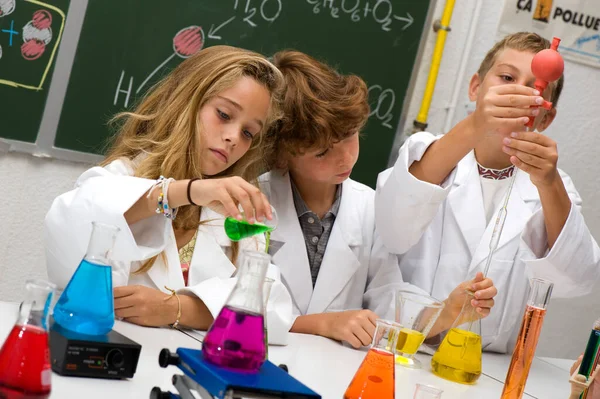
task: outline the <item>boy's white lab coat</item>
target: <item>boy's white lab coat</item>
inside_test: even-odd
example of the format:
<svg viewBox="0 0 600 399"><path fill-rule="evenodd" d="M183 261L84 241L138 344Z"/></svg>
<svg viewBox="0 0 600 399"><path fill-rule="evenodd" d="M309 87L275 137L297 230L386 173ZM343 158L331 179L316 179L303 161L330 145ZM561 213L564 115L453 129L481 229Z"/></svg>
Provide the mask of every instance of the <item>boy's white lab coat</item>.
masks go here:
<svg viewBox="0 0 600 399"><path fill-rule="evenodd" d="M379 317L394 320L394 299L396 290L403 289L420 293L425 292L404 282L398 266L397 257L385 249L375 230L374 211L374 190L357 182L347 179L342 185L341 203L329 239L315 286L313 291L310 269L304 237L294 205L289 174L279 170L275 170L260 177L261 189L269 196L272 206L277 210L278 224L271 236L272 249L277 251L273 254L272 260L281 270L282 280L292 296L294 316L357 309L369 309L375 312Z"/></svg>
<svg viewBox="0 0 600 399"><path fill-rule="evenodd" d="M474 153L469 153L457 166L441 186L430 184L417 179L407 170L413 162L420 160L428 147L437 137L424 132L412 135L402 147L394 167L381 173L378 180L376 198L376 217L378 229L386 246L393 252L400 254L400 266L405 280L426 290L434 297L445 297L461 282L473 277L477 271L483 271L489 251L489 243L495 221L496 210L490 224L486 226L480 179ZM536 277L554 281L553 297L570 297L588 294L600 275L600 251L589 231L580 212L581 200L570 178L564 172L559 171L573 205L564 227L552 249L548 252L546 232L539 194L526 172L519 170L507 208L507 216L502 234L488 274L498 289L494 307L488 317L482 321L482 337L484 350L505 353L513 349L529 290L529 278Z"/></svg>
<svg viewBox="0 0 600 399"><path fill-rule="evenodd" d="M209 222L200 225L188 276L188 287L185 287L173 229L170 219L158 214L128 226L124 214L156 181L134 177L130 161L117 160L105 167L94 167L83 173L78 180L75 189L56 198L46 217L46 259L49 278L61 288L65 287L86 252L92 228L91 222L96 221L117 225L120 229L112 255L113 263L113 286L130 285L143 285L167 292L165 285L181 294L195 295L205 303L213 317L217 316L234 286L236 279L232 277L236 269L227 256L232 244L224 232L223 217L204 207L200 218ZM280 281L279 270L270 264L267 276L277 280L272 287L267 308L268 335L270 343L286 344L289 329L292 323L292 308L289 293ZM164 251L167 264L160 255L148 273L133 274L145 260ZM264 250L264 242L249 239L241 241L240 254L242 249Z"/></svg>

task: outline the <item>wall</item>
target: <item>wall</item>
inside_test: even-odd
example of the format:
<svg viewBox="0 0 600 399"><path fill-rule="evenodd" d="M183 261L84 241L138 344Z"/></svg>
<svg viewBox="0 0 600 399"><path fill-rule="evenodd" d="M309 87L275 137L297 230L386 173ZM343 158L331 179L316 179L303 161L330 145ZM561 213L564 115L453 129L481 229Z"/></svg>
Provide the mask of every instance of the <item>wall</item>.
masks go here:
<svg viewBox="0 0 600 399"><path fill-rule="evenodd" d="M2 213L0 217L0 301L21 301L25 278L47 278L44 257L43 223L45 215L55 197L72 188L76 179L88 167L82 164L32 157L31 155L12 153L0 153L0 180L2 184Z"/></svg>
<svg viewBox="0 0 600 399"><path fill-rule="evenodd" d="M20 300L23 282L26 277L43 277L45 273L43 250L43 218L52 201L57 195L70 189L79 174L86 169L85 165L62 161L36 158L26 155L0 152L0 179L2 183L3 211L0 217L0 300ZM558 141L561 157L560 166L570 174L584 199L584 214L591 230L596 237L600 237L600 198L599 181L600 159L597 155L599 140L596 135L600 121L598 94L600 90L600 70L566 61L566 83L557 118L547 133ZM493 44L503 2L488 0L457 0L455 11L429 117L430 130L436 132L442 131L463 50L472 12L477 1L485 1L477 26L477 32L467 68L467 75L459 82L462 92L455 116L454 123L465 115L468 100L466 96L468 80L472 72L476 70L485 53ZM571 300L553 300L544 327L538 353L542 355L575 358L583 349L592 323L600 314L600 288L593 296ZM424 53L425 57L420 67L409 109L406 128L410 128L418 110L422 92L429 67L428 58L433 49L434 35L429 35ZM444 1L438 0L435 18L439 18Z"/></svg>
<svg viewBox="0 0 600 399"><path fill-rule="evenodd" d="M557 141L559 149L559 167L570 174L583 199L583 214L592 233L596 239L600 238L600 159L598 152L600 141L597 134L600 123L598 108L600 104L600 70L565 60L565 85L558 107L558 114L552 125L545 133ZM459 100L452 123L456 123L465 116L469 105L467 94L469 80L488 51L497 39L496 32L504 2L488 0L457 0L438 78L428 121L430 132L442 133L456 81L460 89ZM539 344L538 354L549 356L575 358L585 347L592 324L600 315L600 284L596 285L595 293L586 297L568 300L552 299ZM412 129L412 123L418 112L429 69L428 57L432 54L436 34L429 34L424 51L424 61L420 66L404 129L405 134ZM478 1L483 1L481 13L477 21L475 37L464 77L457 77L473 12ZM441 17L444 1L438 0L434 20ZM396 149L402 140L398 140L395 145Z"/></svg>

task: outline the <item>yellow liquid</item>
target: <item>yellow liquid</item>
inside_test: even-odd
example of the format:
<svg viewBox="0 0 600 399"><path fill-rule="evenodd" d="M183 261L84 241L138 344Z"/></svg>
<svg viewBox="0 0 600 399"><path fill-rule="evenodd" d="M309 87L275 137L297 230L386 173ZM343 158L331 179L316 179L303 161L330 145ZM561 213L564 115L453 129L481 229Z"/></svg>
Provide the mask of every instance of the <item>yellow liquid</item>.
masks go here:
<svg viewBox="0 0 600 399"><path fill-rule="evenodd" d="M461 329L453 328L448 333L432 359L431 363L433 373L442 378L455 382L466 384L474 384L478 379L481 374L481 359L482 355L481 338L478 334Z"/></svg>
<svg viewBox="0 0 600 399"><path fill-rule="evenodd" d="M402 328L398 334L398 339L396 347L398 353L408 354L411 355L415 354L426 337L420 332L406 328Z"/></svg>

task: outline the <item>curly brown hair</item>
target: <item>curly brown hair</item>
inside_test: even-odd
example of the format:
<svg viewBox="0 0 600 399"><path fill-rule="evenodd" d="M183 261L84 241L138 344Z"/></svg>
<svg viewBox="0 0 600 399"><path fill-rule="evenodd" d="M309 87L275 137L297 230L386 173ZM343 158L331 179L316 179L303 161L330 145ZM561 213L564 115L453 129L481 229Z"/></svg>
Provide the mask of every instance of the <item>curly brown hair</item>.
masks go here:
<svg viewBox="0 0 600 399"><path fill-rule="evenodd" d="M283 74L286 86L282 104L284 116L270 129L275 141L274 161L280 162L291 156L301 155L307 151L327 149L335 143L353 135L364 126L369 116L368 91L366 83L358 76L341 74L331 67L304 53L293 50L285 50L276 53L273 57L273 62Z"/></svg>

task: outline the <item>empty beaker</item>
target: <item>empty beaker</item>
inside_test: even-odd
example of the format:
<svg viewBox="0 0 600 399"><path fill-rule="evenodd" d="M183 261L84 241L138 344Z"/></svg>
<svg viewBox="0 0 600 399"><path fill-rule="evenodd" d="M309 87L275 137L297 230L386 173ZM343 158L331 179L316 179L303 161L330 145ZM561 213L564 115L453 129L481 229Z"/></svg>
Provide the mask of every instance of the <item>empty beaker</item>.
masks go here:
<svg viewBox="0 0 600 399"><path fill-rule="evenodd" d="M414 399L440 399L443 391L439 389L432 386L417 383L413 398Z"/></svg>

